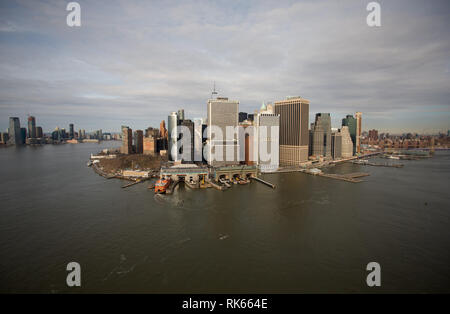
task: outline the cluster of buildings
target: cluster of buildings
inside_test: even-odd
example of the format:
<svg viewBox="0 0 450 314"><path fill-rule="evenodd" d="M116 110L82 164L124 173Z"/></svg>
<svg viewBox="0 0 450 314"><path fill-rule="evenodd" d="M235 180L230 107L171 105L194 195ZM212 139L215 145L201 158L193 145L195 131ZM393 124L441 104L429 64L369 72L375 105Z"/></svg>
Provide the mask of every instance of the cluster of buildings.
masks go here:
<svg viewBox="0 0 450 314"><path fill-rule="evenodd" d="M122 147L121 145L120 152L123 154L140 154L153 155L157 154L166 155L168 143L168 132L165 126L165 121L163 120L160 125L160 129L150 127L145 130L145 134L143 130L136 130L133 134L133 130L127 126L121 126Z"/></svg>
<svg viewBox="0 0 450 314"><path fill-rule="evenodd" d="M409 133L398 135L392 135L388 133L379 133L377 129L373 129L362 133L362 144L369 149L380 150L397 149L404 150L408 149L441 148L445 149L450 147L450 135L448 131L447 134L441 133L437 135L424 135Z"/></svg>
<svg viewBox="0 0 450 314"><path fill-rule="evenodd" d="M120 139L119 135L108 133L103 133L101 129L87 134L84 129L80 129L77 133L74 129L74 124L69 124L69 132L64 128L57 127L49 134L44 134L43 130L41 126L36 126L36 118L30 115L27 119L27 127L21 127L19 117L9 117L9 127L6 132L0 132L0 144L7 145L16 145L16 146L28 144L43 144L68 143L77 143L83 141L87 142L92 141L110 140L115 139Z"/></svg>
<svg viewBox="0 0 450 314"><path fill-rule="evenodd" d="M314 122L309 125L309 110L310 102L302 97L296 96L262 105L260 109L251 114L239 111L239 101L221 97L212 97L207 102L207 118L186 119L183 108L168 115L168 129L162 120L160 130L149 128L145 135L139 130L133 133L130 127L122 126L122 154L154 154L159 153L167 154L168 160L180 164L206 164L214 168L243 166L255 166L262 172L274 172L280 167L293 167L304 166L317 162L351 157L361 152L361 126L362 114L348 115L343 119L341 127L337 129L331 127L331 117L329 113L317 113ZM230 129L239 131L229 134ZM265 155L259 152L265 151Z"/></svg>

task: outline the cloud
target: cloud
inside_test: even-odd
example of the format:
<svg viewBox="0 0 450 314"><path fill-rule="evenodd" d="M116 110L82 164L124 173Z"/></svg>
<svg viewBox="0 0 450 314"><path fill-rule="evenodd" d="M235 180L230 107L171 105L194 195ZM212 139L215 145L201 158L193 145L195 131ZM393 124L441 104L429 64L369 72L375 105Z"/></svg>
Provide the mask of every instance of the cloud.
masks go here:
<svg viewBox="0 0 450 314"><path fill-rule="evenodd" d="M367 14L365 1L247 1L243 2L179 1L80 1L82 15L80 28L70 28L65 23L65 4L58 1L15 1L2 4L0 20L0 103L1 129L7 128L7 117L34 114L46 130L73 122L83 128L117 131L122 122L138 129L156 125L172 111L183 107L188 117L205 117L206 103L214 80L221 94L240 101L242 111L254 112L263 101L274 101L289 95L301 95L311 101L310 116L317 112L331 112L335 127L346 114L363 111L364 129L377 128L391 131L420 130L445 130L450 128L449 83L449 8L447 2L405 1L381 2L382 27L370 29L365 22Z"/></svg>

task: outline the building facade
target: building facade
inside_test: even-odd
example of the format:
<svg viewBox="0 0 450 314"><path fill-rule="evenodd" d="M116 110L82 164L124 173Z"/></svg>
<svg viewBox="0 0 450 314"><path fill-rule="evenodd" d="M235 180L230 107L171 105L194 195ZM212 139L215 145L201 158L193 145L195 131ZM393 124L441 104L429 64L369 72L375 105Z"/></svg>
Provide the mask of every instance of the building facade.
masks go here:
<svg viewBox="0 0 450 314"><path fill-rule="evenodd" d="M352 157L353 155L353 147L354 147L349 130L348 126L343 126L340 131L342 138L342 142L341 149L342 157L345 158Z"/></svg>
<svg viewBox="0 0 450 314"><path fill-rule="evenodd" d="M362 113L360 112L356 112L355 116L356 118L356 153L360 153L361 151L361 142L362 124Z"/></svg>
<svg viewBox="0 0 450 314"><path fill-rule="evenodd" d="M356 150L356 138L357 122L355 118L351 115L347 115L342 121L342 126L347 126L353 145L353 154L355 154Z"/></svg>
<svg viewBox="0 0 450 314"><path fill-rule="evenodd" d="M331 138L331 157L334 159L340 159L342 156L342 135L340 131L338 130L334 130L336 131L332 131Z"/></svg>
<svg viewBox="0 0 450 314"><path fill-rule="evenodd" d="M285 100L275 101L275 114L280 115L280 166L298 166L300 163L308 161L308 150L309 138L308 134L309 114L309 101L300 97L289 97Z"/></svg>
<svg viewBox="0 0 450 314"><path fill-rule="evenodd" d="M142 130L136 130L135 133L134 139L135 153L138 154L143 154L144 150L143 143L144 138Z"/></svg>
<svg viewBox="0 0 450 314"><path fill-rule="evenodd" d="M122 145L120 150L122 154L131 154L133 153L132 140L132 129L127 126L122 126Z"/></svg>
<svg viewBox="0 0 450 314"><path fill-rule="evenodd" d="M9 120L9 143L15 145L21 145L22 141L21 136L20 119L16 117L10 117Z"/></svg>
<svg viewBox="0 0 450 314"><path fill-rule="evenodd" d="M238 125L239 102L223 97L219 97L216 99L209 99L207 105L207 123L208 127L207 131L208 151L208 164L214 167L239 164L239 141L238 134L230 135L228 139L226 131L227 127L231 127L235 129ZM214 138L218 135L214 133L213 128L222 133L222 139ZM227 156L227 151L229 151L232 156ZM216 155L216 159L212 157Z"/></svg>
<svg viewBox="0 0 450 314"><path fill-rule="evenodd" d="M169 160L174 161L178 160L177 148L177 142L178 136L177 127L178 121L177 112L171 112L171 113L168 117L168 133L169 141L168 145L169 155Z"/></svg>
<svg viewBox="0 0 450 314"><path fill-rule="evenodd" d="M35 117L33 116L29 116L28 119L28 137L32 139L36 138L36 124Z"/></svg>
<svg viewBox="0 0 450 314"><path fill-rule="evenodd" d="M321 156L331 158L331 118L330 113L317 113L315 117L315 122L311 126L310 135L309 150L311 156Z"/></svg>
<svg viewBox="0 0 450 314"><path fill-rule="evenodd" d="M280 115L267 113L258 113L255 119L256 143L255 147L257 155L256 161L259 169L263 172L271 172L276 171L279 167L279 137ZM247 150L246 152L246 158L247 156Z"/></svg>

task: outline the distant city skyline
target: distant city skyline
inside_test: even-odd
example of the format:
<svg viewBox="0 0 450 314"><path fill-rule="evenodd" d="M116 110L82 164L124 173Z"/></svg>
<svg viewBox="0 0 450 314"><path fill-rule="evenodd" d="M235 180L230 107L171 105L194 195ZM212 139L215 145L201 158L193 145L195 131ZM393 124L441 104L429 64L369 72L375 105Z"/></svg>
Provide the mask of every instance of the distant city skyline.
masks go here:
<svg viewBox="0 0 450 314"><path fill-rule="evenodd" d="M450 127L450 62L449 3L445 1L380 1L382 13L382 27L368 27L366 21L368 1L307 1L181 2L81 1L81 27L67 27L65 1L10 1L0 3L0 81L0 131L8 129L9 117L19 117L21 126L26 127L28 115L34 116L46 134L57 126L68 130L70 122L78 129L94 130L101 129L105 132L121 132L120 125L128 125L134 130L156 127L171 112L183 107L187 119L205 118L207 102L215 80L219 95L240 101L239 111L253 113L261 104L298 95L310 100L309 121L314 121L315 114L321 112L330 113L332 128L340 128L342 119L359 111L363 113L362 129L396 134L412 132L427 134L449 131Z"/></svg>

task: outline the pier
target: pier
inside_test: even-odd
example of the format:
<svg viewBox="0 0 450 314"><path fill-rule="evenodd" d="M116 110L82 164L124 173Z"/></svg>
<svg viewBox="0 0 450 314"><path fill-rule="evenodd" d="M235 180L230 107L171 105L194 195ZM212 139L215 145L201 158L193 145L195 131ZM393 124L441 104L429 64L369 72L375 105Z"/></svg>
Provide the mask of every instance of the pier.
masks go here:
<svg viewBox="0 0 450 314"><path fill-rule="evenodd" d="M361 165L375 166L384 167L390 167L401 168L405 165L401 164L397 164L381 163L376 163L365 161L348 161L349 163Z"/></svg>
<svg viewBox="0 0 450 314"><path fill-rule="evenodd" d="M257 177L250 177L250 179L257 181L266 185L272 188L273 189L277 188L276 187L275 185L269 182Z"/></svg>
<svg viewBox="0 0 450 314"><path fill-rule="evenodd" d="M359 173L339 174L333 174L321 173L316 174L323 177L325 177L339 180L355 183L363 182L364 181L358 178L371 175L368 173Z"/></svg>

